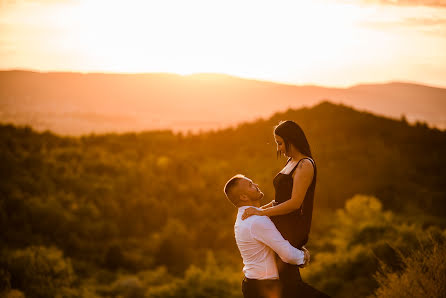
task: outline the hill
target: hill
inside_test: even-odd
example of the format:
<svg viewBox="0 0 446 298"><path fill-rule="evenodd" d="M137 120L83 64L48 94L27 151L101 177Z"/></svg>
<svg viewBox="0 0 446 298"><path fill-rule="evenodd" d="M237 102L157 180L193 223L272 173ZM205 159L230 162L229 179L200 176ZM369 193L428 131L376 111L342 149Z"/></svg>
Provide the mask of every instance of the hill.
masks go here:
<svg viewBox="0 0 446 298"><path fill-rule="evenodd" d="M402 120L388 119L340 105L324 102L313 107L277 113L266 119L241 124L236 127L193 135L187 135L167 131L63 137L49 132L37 132L27 127L0 125L0 240L4 245L0 253L0 281L35 297L44 297L63 286L78 291L89 289L100 296L117 296L126 283L138 293L152 291L148 297L183 296L184 291L210 290L217 297L240 297L226 292L231 289L240 294L240 260L233 236L234 207L225 199L222 190L224 183L234 174L243 173L257 181L265 194L265 203L274 197L272 180L286 160L276 160L273 126L283 119L295 120L302 126L309 140L318 169L314 216L309 248L316 252L311 280L333 296L344 297L346 293L359 293L358 297L366 297L379 285L372 278L378 267L377 256L396 262L397 255L392 247L414 249L428 233L420 227L437 230L445 227L446 193L444 188L446 161L446 132L420 124L413 126ZM53 281L47 283L51 289L42 287L40 277ZM30 271L28 264L39 264L31 268L44 268L49 271ZM324 262L317 263L319 252ZM200 289L211 282L211 288Z"/></svg>
<svg viewBox="0 0 446 298"><path fill-rule="evenodd" d="M93 132L97 133L138 131L158 129L171 129L175 131L196 131L223 128L247 121L270 117L274 112L314 105L324 100L345 104L355 108L398 119L404 115L411 124L417 121L425 122L434 127L446 128L446 89L403 83L395 83L376 85L360 85L349 88L329 88L313 86L297 86L243 79L224 75L210 74L201 74L186 76L170 74L122 74L40 73L24 71L0 71L0 122L21 125L29 125L40 131L48 129L60 134L79 135Z"/></svg>

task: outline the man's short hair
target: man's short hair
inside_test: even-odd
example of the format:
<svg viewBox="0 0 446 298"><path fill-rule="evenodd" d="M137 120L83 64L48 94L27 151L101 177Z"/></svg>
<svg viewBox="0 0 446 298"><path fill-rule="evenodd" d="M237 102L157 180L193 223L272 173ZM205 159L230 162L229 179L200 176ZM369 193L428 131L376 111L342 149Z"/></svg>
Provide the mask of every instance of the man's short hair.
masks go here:
<svg viewBox="0 0 446 298"><path fill-rule="evenodd" d="M227 198L236 206L239 204L240 200L240 195L239 193L234 191L234 190L238 183L241 179L245 178L245 176L241 174L238 174L229 179L224 188L224 192Z"/></svg>

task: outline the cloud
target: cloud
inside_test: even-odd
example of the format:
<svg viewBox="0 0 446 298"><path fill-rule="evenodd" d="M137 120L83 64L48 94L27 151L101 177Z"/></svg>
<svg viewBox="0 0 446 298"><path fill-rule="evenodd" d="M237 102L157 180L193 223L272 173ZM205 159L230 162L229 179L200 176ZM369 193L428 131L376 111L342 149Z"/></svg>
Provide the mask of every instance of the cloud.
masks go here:
<svg viewBox="0 0 446 298"><path fill-rule="evenodd" d="M13 12L16 14L25 11L32 9L39 8L54 7L80 4L80 0L0 0L0 16L5 16Z"/></svg>
<svg viewBox="0 0 446 298"><path fill-rule="evenodd" d="M404 24L402 25L417 26L437 26L446 25L446 18L406 18L402 23Z"/></svg>
<svg viewBox="0 0 446 298"><path fill-rule="evenodd" d="M79 3L81 1L79 0L0 0L0 9L4 9L13 7L19 7L31 5L63 5L75 3Z"/></svg>
<svg viewBox="0 0 446 298"><path fill-rule="evenodd" d="M385 5L404 6L421 6L442 7L446 7L446 0L361 0L361 3L366 4L378 4Z"/></svg>
<svg viewBox="0 0 446 298"><path fill-rule="evenodd" d="M4 41L0 41L0 56L4 56L13 54L17 52L16 47L11 43Z"/></svg>
<svg viewBox="0 0 446 298"><path fill-rule="evenodd" d="M23 2L30 3L49 4L59 4L72 3L76 3L80 1L78 0L3 0L10 3L18 3Z"/></svg>
<svg viewBox="0 0 446 298"><path fill-rule="evenodd" d="M390 21L380 20L370 21L366 21L360 22L361 26L370 27L376 29L387 29L401 27L436 27L440 28L446 25L446 18L423 18L412 17L408 18L405 18L401 20Z"/></svg>
<svg viewBox="0 0 446 298"><path fill-rule="evenodd" d="M390 21L382 20L364 21L359 23L361 27L370 28L375 30L386 31L396 30L400 31L402 30L406 31L408 30L421 32L428 35L435 36L442 38L446 38L446 18L429 18L413 17L410 17L399 20Z"/></svg>
<svg viewBox="0 0 446 298"><path fill-rule="evenodd" d="M446 0L335 0L336 2L341 3L353 4L353 5L357 4L370 5L383 5L396 6L411 7L424 6L429 7L446 8ZM333 1L329 0L327 1Z"/></svg>

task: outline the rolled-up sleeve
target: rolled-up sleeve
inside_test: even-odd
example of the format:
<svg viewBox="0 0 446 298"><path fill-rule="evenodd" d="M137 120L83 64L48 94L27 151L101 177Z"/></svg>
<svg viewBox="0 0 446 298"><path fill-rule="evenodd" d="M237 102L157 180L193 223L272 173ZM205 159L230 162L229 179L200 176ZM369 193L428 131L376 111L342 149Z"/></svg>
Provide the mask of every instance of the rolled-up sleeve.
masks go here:
<svg viewBox="0 0 446 298"><path fill-rule="evenodd" d="M253 238L263 243L275 251L284 262L292 264L299 265L304 263L304 252L294 247L286 240L283 237L277 229L274 224L269 217L265 216L258 216L255 220L251 226L251 233Z"/></svg>

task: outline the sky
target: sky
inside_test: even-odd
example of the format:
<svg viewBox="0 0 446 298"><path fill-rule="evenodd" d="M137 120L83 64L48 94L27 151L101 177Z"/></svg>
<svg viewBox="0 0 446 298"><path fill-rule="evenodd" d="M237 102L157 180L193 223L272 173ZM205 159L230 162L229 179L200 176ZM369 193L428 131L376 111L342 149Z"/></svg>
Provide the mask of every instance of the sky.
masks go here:
<svg viewBox="0 0 446 298"><path fill-rule="evenodd" d="M42 71L107 72L133 73L146 72L165 72L183 74L211 72L270 81L302 85L308 84L341 87L364 83L377 83L393 81L411 82L446 88L446 0L277 0L273 1L227 0L222 1L204 0L121 1L105 0L0 0L0 69L22 69Z"/></svg>

